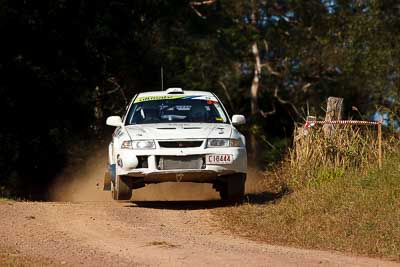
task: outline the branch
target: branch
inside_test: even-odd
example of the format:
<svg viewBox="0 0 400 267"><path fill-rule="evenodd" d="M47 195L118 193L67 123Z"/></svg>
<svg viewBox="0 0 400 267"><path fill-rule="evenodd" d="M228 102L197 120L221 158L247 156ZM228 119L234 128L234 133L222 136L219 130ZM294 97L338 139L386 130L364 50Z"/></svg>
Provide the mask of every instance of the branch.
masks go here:
<svg viewBox="0 0 400 267"><path fill-rule="evenodd" d="M121 88L116 88L109 91L107 91L103 94L106 95L110 95L115 93L119 91L120 89Z"/></svg>
<svg viewBox="0 0 400 267"><path fill-rule="evenodd" d="M282 76L281 73L278 72L273 69L268 61L267 61L260 66L265 67L266 67L268 71L271 75L274 75L279 77ZM265 40L263 40L264 45L266 53L268 54L269 50L269 46L267 41Z"/></svg>
<svg viewBox="0 0 400 267"><path fill-rule="evenodd" d="M275 98L282 104L286 104L290 105L299 118L301 118L302 117L300 113L297 109L294 104L289 101L285 100L284 100L278 96L278 88L275 88L274 95Z"/></svg>
<svg viewBox="0 0 400 267"><path fill-rule="evenodd" d="M310 88L312 84L310 83L306 83L306 84L302 86L301 90L304 92L306 92L308 88Z"/></svg>
<svg viewBox="0 0 400 267"><path fill-rule="evenodd" d="M234 106L231 98L227 88L225 84L221 81L218 81L218 83L223 89L226 96L231 109L232 109L233 112L234 110Z"/></svg>
<svg viewBox="0 0 400 267"><path fill-rule="evenodd" d="M269 47L268 43L265 39L263 40L265 49L268 54L269 51Z"/></svg>
<svg viewBox="0 0 400 267"><path fill-rule="evenodd" d="M274 70L273 69L269 63L270 62L266 62L262 64L261 67L266 67L269 73L269 74L274 75L279 77L282 76L281 73L278 72Z"/></svg>
<svg viewBox="0 0 400 267"><path fill-rule="evenodd" d="M126 106L128 102L128 100L123 89L118 83L115 79L115 78L112 77L106 80L115 86L115 89L112 90L105 93L106 94L111 94L115 92L120 91L121 94L124 100Z"/></svg>
<svg viewBox="0 0 400 267"><path fill-rule="evenodd" d="M193 10L200 18L205 19L207 18L199 12L196 8L196 7L203 6L208 6L212 5L217 1L215 0L206 0L204 1L193 1L189 2L190 7L193 9Z"/></svg>
<svg viewBox="0 0 400 267"><path fill-rule="evenodd" d="M190 5L195 6L199 6L208 5L208 6L213 4L217 1L215 0L207 0L205 1L192 1L191 0Z"/></svg>
<svg viewBox="0 0 400 267"><path fill-rule="evenodd" d="M193 10L200 18L205 19L207 18L201 14L193 5L190 5L190 6Z"/></svg>
<svg viewBox="0 0 400 267"><path fill-rule="evenodd" d="M260 114L265 118L267 118L267 117L276 113L276 107L274 103L273 104L273 109L271 111L265 112L262 110L260 110Z"/></svg>

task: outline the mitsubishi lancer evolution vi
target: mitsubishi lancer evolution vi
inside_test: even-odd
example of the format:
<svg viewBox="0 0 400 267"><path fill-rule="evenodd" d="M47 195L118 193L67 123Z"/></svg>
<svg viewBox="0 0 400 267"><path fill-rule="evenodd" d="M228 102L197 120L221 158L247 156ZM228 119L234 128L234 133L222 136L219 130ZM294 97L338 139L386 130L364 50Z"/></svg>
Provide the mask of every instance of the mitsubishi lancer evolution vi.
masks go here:
<svg viewBox="0 0 400 267"><path fill-rule="evenodd" d="M107 118L107 125L116 127L108 151L108 169L105 176L104 189L111 191L113 200L131 200L133 190L143 187L147 184L152 184L166 182L178 182L211 183L214 189L218 191L222 200L231 201L240 201L244 196L247 166L247 158L245 142L245 138L234 126L246 124L244 115L234 115L230 119L225 108L216 95L210 92L196 91L185 91L180 88L171 88L165 91L151 92L144 92L136 95L132 100L124 117L112 116Z"/></svg>

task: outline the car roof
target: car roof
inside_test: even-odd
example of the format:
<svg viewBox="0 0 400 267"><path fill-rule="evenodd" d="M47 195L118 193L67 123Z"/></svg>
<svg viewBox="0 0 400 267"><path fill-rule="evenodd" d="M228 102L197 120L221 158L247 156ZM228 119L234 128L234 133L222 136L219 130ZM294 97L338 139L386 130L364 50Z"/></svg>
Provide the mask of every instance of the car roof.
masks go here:
<svg viewBox="0 0 400 267"><path fill-rule="evenodd" d="M138 97L149 96L158 96L177 95L182 95L201 96L214 96L211 92L203 91L185 91L184 89L183 93L178 93L180 94L174 93L169 93L166 91L158 91L142 92L138 94Z"/></svg>

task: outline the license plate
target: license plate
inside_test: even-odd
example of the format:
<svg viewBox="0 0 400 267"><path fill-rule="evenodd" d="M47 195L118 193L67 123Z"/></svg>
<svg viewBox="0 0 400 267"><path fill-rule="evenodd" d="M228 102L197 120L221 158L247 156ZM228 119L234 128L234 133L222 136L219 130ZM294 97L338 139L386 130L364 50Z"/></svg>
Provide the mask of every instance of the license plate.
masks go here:
<svg viewBox="0 0 400 267"><path fill-rule="evenodd" d="M206 163L209 164L231 164L233 161L233 155L229 154L215 154L213 155L207 155L206 158Z"/></svg>

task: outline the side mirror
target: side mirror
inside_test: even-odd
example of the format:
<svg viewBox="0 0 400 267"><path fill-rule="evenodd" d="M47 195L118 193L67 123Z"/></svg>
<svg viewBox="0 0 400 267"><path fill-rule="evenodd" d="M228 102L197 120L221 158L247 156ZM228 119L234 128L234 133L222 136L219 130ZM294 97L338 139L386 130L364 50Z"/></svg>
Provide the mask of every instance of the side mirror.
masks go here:
<svg viewBox="0 0 400 267"><path fill-rule="evenodd" d="M246 123L246 119L245 116L241 115L233 115L232 120L232 124L235 125L244 125Z"/></svg>
<svg viewBox="0 0 400 267"><path fill-rule="evenodd" d="M106 123L106 124L110 126L119 127L123 125L122 120L120 116L111 116L107 118Z"/></svg>

